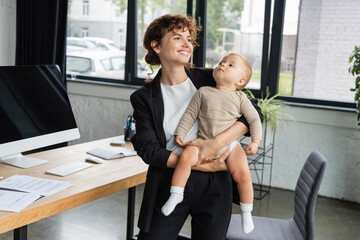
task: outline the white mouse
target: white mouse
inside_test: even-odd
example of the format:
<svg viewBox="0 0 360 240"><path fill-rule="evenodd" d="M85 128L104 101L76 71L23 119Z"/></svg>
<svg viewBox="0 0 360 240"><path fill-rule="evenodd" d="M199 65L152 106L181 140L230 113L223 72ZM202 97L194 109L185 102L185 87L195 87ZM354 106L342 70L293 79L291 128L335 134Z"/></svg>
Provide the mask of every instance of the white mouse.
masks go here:
<svg viewBox="0 0 360 240"><path fill-rule="evenodd" d="M88 162L96 163L100 164L98 163L103 163L105 160L102 159L94 156L90 156L86 158L87 163Z"/></svg>

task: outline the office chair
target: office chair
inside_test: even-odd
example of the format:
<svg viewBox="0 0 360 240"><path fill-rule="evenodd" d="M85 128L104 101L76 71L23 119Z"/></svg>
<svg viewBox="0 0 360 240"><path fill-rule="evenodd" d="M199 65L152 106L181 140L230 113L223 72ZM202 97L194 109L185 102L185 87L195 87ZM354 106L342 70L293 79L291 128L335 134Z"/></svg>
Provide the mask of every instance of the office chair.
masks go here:
<svg viewBox="0 0 360 240"><path fill-rule="evenodd" d="M259 240L314 240L314 217L316 201L319 189L325 169L326 163L326 158L320 153L315 151L310 154L305 163L299 176L295 190L294 205L294 217L288 220L253 216L253 219L255 228L250 234L245 234L242 229L241 216L240 214L232 214L226 240L238 240L243 239L250 240L254 239Z"/></svg>

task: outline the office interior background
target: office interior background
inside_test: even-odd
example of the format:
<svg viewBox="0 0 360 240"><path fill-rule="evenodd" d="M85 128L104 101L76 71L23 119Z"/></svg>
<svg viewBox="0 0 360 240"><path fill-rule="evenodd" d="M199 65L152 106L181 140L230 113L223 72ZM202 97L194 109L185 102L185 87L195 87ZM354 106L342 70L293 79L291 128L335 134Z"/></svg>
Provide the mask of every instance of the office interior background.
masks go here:
<svg viewBox="0 0 360 240"><path fill-rule="evenodd" d="M354 93L349 90L354 87L354 77L348 72L350 56L355 45L360 45L360 5L358 0L290 0L286 1L250 0L231 1L227 0L190 1L184 0L138 0L136 5L133 1L117 0L69 0L68 10L66 63L67 87L72 106L81 135L81 139L68 143L74 144L123 134L123 128L128 115L133 113L129 98L132 93L143 84L144 79L150 71L144 60L144 51L142 47L142 38L147 25L156 17L168 13L192 14L201 24L203 32L202 41L193 58L195 65L205 67L213 67L224 53L233 51L241 54L248 58L254 70L254 74L249 88L257 97L278 94L280 99L286 102L286 112L293 117L281 121L275 133L273 160L271 176L271 187L290 190L295 188L299 172L310 152L317 149L328 159L327 168L318 194L324 197L360 203L360 131L356 121ZM16 53L16 0L0 0L0 66L14 65ZM270 13L267 20L265 12Z"/></svg>

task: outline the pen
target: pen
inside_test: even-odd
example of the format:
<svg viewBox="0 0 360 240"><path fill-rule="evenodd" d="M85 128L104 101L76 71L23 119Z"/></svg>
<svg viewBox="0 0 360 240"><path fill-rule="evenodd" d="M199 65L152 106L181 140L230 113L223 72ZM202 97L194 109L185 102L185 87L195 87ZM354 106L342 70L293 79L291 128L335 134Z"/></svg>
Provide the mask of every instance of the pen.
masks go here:
<svg viewBox="0 0 360 240"><path fill-rule="evenodd" d="M130 126L131 116L129 115L127 119L127 127L129 127Z"/></svg>

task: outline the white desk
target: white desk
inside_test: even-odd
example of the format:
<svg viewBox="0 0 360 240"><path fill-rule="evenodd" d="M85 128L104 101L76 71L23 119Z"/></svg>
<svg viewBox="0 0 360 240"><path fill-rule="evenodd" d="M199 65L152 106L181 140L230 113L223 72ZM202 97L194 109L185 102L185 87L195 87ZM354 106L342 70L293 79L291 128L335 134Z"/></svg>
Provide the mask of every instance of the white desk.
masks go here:
<svg viewBox="0 0 360 240"><path fill-rule="evenodd" d="M108 146L113 138L100 140L36 153L28 155L38 158L48 160L48 163L27 169L23 169L3 164L0 165L0 175L6 178L16 174L73 182L74 186L47 197L42 198L34 202L20 212L15 213L0 211L0 234L14 229L14 239L26 240L27 225L37 221L65 211L92 201L129 188L128 216L127 239L131 239L133 233L135 186L145 182L146 177L147 165L137 156L108 160L105 162L67 176L61 177L45 174L45 170L74 161L84 161L87 155L86 151L95 147ZM130 147L130 143L126 143L125 147Z"/></svg>

